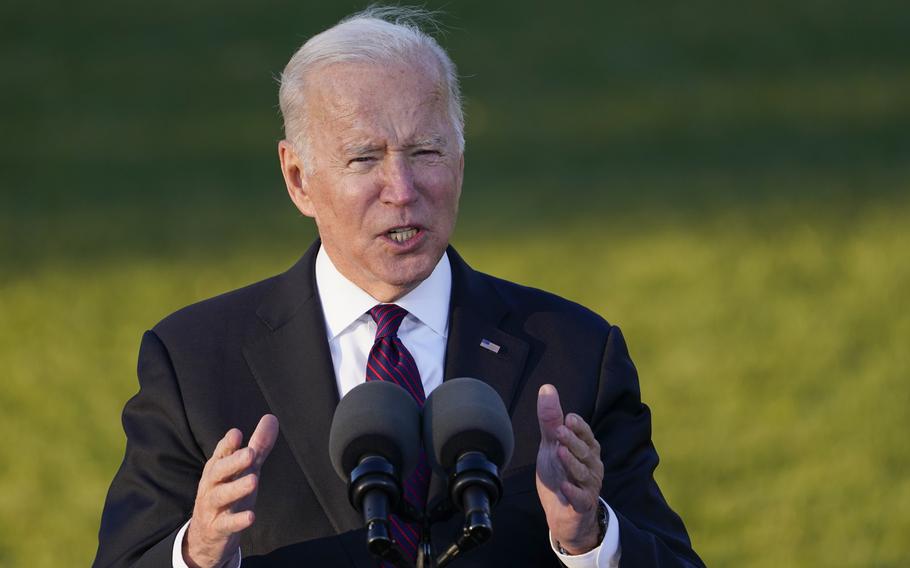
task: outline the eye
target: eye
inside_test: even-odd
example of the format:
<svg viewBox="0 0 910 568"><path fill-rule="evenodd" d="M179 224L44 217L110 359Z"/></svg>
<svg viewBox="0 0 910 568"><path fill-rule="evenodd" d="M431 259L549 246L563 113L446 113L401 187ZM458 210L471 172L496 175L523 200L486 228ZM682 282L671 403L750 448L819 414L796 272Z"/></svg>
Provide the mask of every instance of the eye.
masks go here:
<svg viewBox="0 0 910 568"><path fill-rule="evenodd" d="M415 152L414 153L415 156L441 156L441 152L439 150L429 149L422 149Z"/></svg>
<svg viewBox="0 0 910 568"><path fill-rule="evenodd" d="M358 164L369 163L374 162L376 158L372 156L359 156L352 159L348 162L349 165Z"/></svg>

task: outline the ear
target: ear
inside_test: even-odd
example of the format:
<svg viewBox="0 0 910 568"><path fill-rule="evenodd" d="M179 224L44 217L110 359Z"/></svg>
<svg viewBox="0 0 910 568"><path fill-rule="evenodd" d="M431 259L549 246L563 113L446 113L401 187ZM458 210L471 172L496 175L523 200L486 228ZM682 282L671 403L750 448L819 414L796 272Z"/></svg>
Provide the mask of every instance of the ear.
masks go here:
<svg viewBox="0 0 910 568"><path fill-rule="evenodd" d="M302 159L293 145L287 140L281 140L278 144L278 151L282 173L284 178L289 196L299 211L305 216L314 217L315 211L308 190L307 178Z"/></svg>
<svg viewBox="0 0 910 568"><path fill-rule="evenodd" d="M464 167L465 163L464 152L462 151L459 159L458 170L458 178L457 182L459 199L461 194L462 185L464 177Z"/></svg>

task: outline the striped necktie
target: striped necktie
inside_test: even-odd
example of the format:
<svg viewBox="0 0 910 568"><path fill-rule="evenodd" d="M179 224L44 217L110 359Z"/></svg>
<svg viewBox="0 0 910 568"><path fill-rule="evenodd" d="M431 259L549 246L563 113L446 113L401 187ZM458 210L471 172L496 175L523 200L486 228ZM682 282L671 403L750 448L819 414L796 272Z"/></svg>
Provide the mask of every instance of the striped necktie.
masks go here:
<svg viewBox="0 0 910 568"><path fill-rule="evenodd" d="M399 326L408 312L395 304L381 304L372 308L369 312L377 327L374 343L369 355L366 372L366 381L381 380L397 384L410 393L422 408L425 398L425 394L419 372L414 359L397 334ZM430 470L422 448L417 467L410 477L404 481L404 499L418 511L423 512L426 504L430 475ZM391 519L392 533L402 550L412 561L416 559L420 535L420 527L415 523L408 523L393 515Z"/></svg>

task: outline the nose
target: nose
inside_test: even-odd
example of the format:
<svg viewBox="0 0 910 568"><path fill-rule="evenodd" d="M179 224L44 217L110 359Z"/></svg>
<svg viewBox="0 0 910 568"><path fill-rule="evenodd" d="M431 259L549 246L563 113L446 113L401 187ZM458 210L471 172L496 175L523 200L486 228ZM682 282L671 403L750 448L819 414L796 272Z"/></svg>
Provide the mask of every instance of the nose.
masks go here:
<svg viewBox="0 0 910 568"><path fill-rule="evenodd" d="M380 196L382 201L391 205L401 206L410 204L416 200L418 196L413 170L406 156L396 152L388 155L383 165L383 188Z"/></svg>

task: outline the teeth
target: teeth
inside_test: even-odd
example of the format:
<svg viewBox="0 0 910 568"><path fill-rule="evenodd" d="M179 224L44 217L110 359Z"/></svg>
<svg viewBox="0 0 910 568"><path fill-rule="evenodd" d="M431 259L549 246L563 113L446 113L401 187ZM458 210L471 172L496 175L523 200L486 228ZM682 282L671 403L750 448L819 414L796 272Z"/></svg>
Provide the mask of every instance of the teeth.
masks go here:
<svg viewBox="0 0 910 568"><path fill-rule="evenodd" d="M388 232L390 238L395 241L400 243L408 240L415 236L418 231L414 228L403 228L399 229L394 229Z"/></svg>

